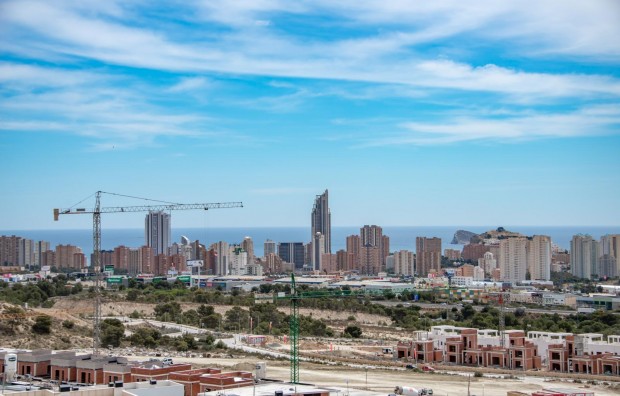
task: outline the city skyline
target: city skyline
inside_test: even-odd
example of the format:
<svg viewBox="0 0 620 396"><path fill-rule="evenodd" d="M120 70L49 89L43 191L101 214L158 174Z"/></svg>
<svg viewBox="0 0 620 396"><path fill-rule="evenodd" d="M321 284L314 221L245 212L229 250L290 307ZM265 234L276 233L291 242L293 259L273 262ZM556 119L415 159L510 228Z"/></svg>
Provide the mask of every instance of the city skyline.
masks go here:
<svg viewBox="0 0 620 396"><path fill-rule="evenodd" d="M617 199L620 193L620 45L612 37L620 37L620 3L613 1L440 1L429 4L409 2L238 2L204 1L160 5L143 3L6 0L0 4L0 133L0 167L7 192L0 197L0 229L84 229L91 223L85 216L69 216L54 224L52 207L69 207L99 190L181 203L243 201L244 209L174 213L176 227L217 227L306 226L316 192L330 190L331 227L376 224L384 226L436 226L505 224L519 226L619 226ZM140 227L141 214L102 215L102 228ZM101 206L137 205L141 203L105 196Z"/></svg>

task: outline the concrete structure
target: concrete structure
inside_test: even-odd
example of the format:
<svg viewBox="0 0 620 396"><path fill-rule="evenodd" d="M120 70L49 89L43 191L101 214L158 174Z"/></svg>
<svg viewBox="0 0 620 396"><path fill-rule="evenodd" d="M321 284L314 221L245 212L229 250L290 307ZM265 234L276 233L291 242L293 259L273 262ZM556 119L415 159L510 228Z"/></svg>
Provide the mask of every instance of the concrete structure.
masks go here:
<svg viewBox="0 0 620 396"><path fill-rule="evenodd" d="M359 235L351 235L346 237L346 250L348 254L352 257L353 261L353 265L352 269L358 269L359 267L361 251L361 239Z"/></svg>
<svg viewBox="0 0 620 396"><path fill-rule="evenodd" d="M482 244L470 244L464 245L463 250L461 255L463 260L475 262L479 259L483 257L485 253L490 251L490 247L486 245Z"/></svg>
<svg viewBox="0 0 620 396"><path fill-rule="evenodd" d="M360 263L360 272L366 274L376 274L385 270L385 260L389 253L389 237L383 235L382 227L375 225L365 225L360 228L360 253L359 257Z"/></svg>
<svg viewBox="0 0 620 396"><path fill-rule="evenodd" d="M278 244L278 256L285 262L293 264L295 270L300 270L303 268L305 260L305 248L303 242L282 242Z"/></svg>
<svg viewBox="0 0 620 396"><path fill-rule="evenodd" d="M263 256L266 257L270 254L274 254L274 256L277 252L276 247L276 243L273 241L269 239L267 239L264 243L264 251Z"/></svg>
<svg viewBox="0 0 620 396"><path fill-rule="evenodd" d="M326 237L320 232L316 232L313 236L312 241L311 266L311 270L316 271L320 271L322 268L321 260L323 255L330 252L325 250L325 241Z"/></svg>
<svg viewBox="0 0 620 396"><path fill-rule="evenodd" d="M571 242L571 249L570 258L571 272L575 277L590 279L596 270L596 265L598 258L598 242L593 239L590 235L585 235L580 234L573 236Z"/></svg>
<svg viewBox="0 0 620 396"><path fill-rule="evenodd" d="M530 279L535 280L550 280L550 273L552 256L551 247L551 239L549 236L535 235L530 239L528 238L526 247L527 251L527 265L530 275Z"/></svg>
<svg viewBox="0 0 620 396"><path fill-rule="evenodd" d="M168 213L161 211L150 211L145 218L145 245L153 248L156 255L166 254L171 242L171 217Z"/></svg>
<svg viewBox="0 0 620 396"><path fill-rule="evenodd" d="M254 262L255 255L254 250L254 244L252 238L248 236L247 235L241 243L241 247L247 254L247 260L248 264Z"/></svg>
<svg viewBox="0 0 620 396"><path fill-rule="evenodd" d="M86 259L83 253L81 248L71 245L62 245L56 245L55 252L55 264L57 268L70 268L78 270L82 269L86 267Z"/></svg>
<svg viewBox="0 0 620 396"><path fill-rule="evenodd" d="M620 234L602 235L599 244L600 248L599 257L599 264L598 275L603 276L614 277L620 275Z"/></svg>
<svg viewBox="0 0 620 396"><path fill-rule="evenodd" d="M432 326L429 332L417 331L413 340L407 343L399 343L396 347L397 358L411 359L423 363L441 362L445 364L466 365L489 367L496 367L514 370L524 370L537 369L541 367L541 360L535 345L526 339L523 331L515 330L506 331L506 340L504 349L499 346L499 336L496 330L482 330L449 326Z"/></svg>
<svg viewBox="0 0 620 396"><path fill-rule="evenodd" d="M321 388L313 385L305 384L275 383L266 382L266 383L257 384L255 387L246 387L235 389L233 393L237 396L265 396L269 395L286 396L336 396L342 393L342 389L332 388ZM222 396L222 391L211 391L213 392L200 393L199 396Z"/></svg>
<svg viewBox="0 0 620 396"><path fill-rule="evenodd" d="M456 261L460 259L461 259L461 251L457 249L444 249L444 256L448 259L452 261Z"/></svg>
<svg viewBox="0 0 620 396"><path fill-rule="evenodd" d="M431 238L421 237L416 237L416 271L418 276L425 277L433 270L438 273L441 271L441 239L435 237Z"/></svg>
<svg viewBox="0 0 620 396"><path fill-rule="evenodd" d="M500 240L500 245L498 263L502 280L506 282L518 282L526 279L527 265L527 239L524 237L515 237Z"/></svg>
<svg viewBox="0 0 620 396"><path fill-rule="evenodd" d="M331 253L331 215L329 207L328 190L325 190L323 194L316 196L313 208L311 214L311 241L314 241L316 233L320 233L324 238L322 242L322 247L317 249L322 253ZM313 266L316 271L321 266ZM320 255L316 257L320 260Z"/></svg>
<svg viewBox="0 0 620 396"><path fill-rule="evenodd" d="M482 258L478 259L478 265L483 269L485 276L491 274L493 270L497 268L497 261L494 256L493 253L489 252L485 252Z"/></svg>
<svg viewBox="0 0 620 396"><path fill-rule="evenodd" d="M401 250L393 253L394 261L394 272L396 275L413 276L415 272L415 259L414 253L407 250Z"/></svg>
<svg viewBox="0 0 620 396"><path fill-rule="evenodd" d="M224 275L235 275L233 276L245 275L247 274L248 258L248 253L244 250L238 245L231 245L229 248L228 258L229 256L229 265L228 272Z"/></svg>
<svg viewBox="0 0 620 396"><path fill-rule="evenodd" d="M42 389L31 390L26 392L14 393L18 394L22 393L31 396L58 396L62 395L73 396L183 396L184 390L183 385L170 381L163 381L122 383L120 381L111 385L101 385L93 387L81 388L71 388L71 386L67 386L66 391L61 389L59 392L57 387L54 390Z"/></svg>

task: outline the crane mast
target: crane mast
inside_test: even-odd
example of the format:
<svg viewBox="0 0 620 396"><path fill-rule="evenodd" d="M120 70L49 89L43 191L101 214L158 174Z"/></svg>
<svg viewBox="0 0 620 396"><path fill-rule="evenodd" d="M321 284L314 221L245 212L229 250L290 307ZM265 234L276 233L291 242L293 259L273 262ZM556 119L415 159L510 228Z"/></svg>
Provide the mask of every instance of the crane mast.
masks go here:
<svg viewBox="0 0 620 396"><path fill-rule="evenodd" d="M79 208L75 209L53 209L54 221L58 221L60 215L73 214L93 214L93 259L92 266L95 273L95 295L93 321L93 355L97 355L101 344L101 297L102 271L100 255L101 251L101 213L124 213L154 211L189 210L195 210L200 209L205 210L227 208L238 208L243 207L242 202L209 203L181 204L169 203L157 205L128 206L118 207L101 207L101 197L102 191L95 192L95 207L92 209ZM123 196L121 194L109 193L107 194ZM151 199L139 198L149 200Z"/></svg>

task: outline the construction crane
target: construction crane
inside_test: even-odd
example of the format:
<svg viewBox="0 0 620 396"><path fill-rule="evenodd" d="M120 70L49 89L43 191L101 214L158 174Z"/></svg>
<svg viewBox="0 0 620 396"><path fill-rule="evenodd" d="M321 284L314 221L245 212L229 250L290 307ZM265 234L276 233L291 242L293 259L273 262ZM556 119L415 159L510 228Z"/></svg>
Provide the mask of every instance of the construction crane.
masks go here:
<svg viewBox="0 0 620 396"><path fill-rule="evenodd" d="M54 221L58 221L60 215L81 214L93 214L93 261L91 264L95 273L95 302L93 318L93 354L97 356L100 345L101 300L100 288L102 280L101 277L102 271L100 258L101 246L101 213L122 213L156 211L187 210L193 210L200 209L204 210L230 208L239 208L243 207L242 202L207 203L183 204L159 201L151 199L106 192L100 191L95 192L95 207L91 209L80 208L54 209ZM105 194L150 201L160 202L160 205L127 206L119 207L101 207L101 194Z"/></svg>
<svg viewBox="0 0 620 396"><path fill-rule="evenodd" d="M315 298L332 298L355 297L362 297L369 294L373 294L373 291L365 290L344 290L340 289L328 290L299 291L297 288L294 274L291 274L291 294L278 293L274 294L274 303L278 300L290 300L289 336L290 350L290 382L295 384L299 383L299 335L300 329L299 322L299 302L304 299ZM378 290L377 293L383 293Z"/></svg>
<svg viewBox="0 0 620 396"><path fill-rule="evenodd" d="M505 312L506 306L505 308L506 301L509 297L510 294L505 292L498 292L496 293L491 293L491 294L497 302L499 306L499 315L498 320L499 318L498 328L500 340L500 347L505 348Z"/></svg>

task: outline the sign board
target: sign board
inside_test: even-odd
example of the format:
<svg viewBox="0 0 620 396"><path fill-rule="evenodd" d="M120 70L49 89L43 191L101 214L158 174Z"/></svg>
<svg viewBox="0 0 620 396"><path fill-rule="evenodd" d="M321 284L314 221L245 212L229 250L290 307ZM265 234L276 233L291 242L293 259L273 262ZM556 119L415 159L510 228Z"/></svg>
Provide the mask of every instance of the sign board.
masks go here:
<svg viewBox="0 0 620 396"><path fill-rule="evenodd" d="M187 267L203 267L204 265L204 264L203 260L188 260L186 263Z"/></svg>
<svg viewBox="0 0 620 396"><path fill-rule="evenodd" d="M48 272L50 272L51 268L50 266L42 266L41 269L41 271Z"/></svg>
<svg viewBox="0 0 620 396"><path fill-rule="evenodd" d="M118 284L122 283L123 278L121 277L108 277L106 280L108 284Z"/></svg>
<svg viewBox="0 0 620 396"><path fill-rule="evenodd" d="M104 270L106 272L112 272L113 274L114 270L114 265L105 265Z"/></svg>
<svg viewBox="0 0 620 396"><path fill-rule="evenodd" d="M191 277L189 276L178 276L177 279L178 280L182 282L186 282L189 283L191 279Z"/></svg>
<svg viewBox="0 0 620 396"><path fill-rule="evenodd" d="M274 297L273 294L269 293L270 294L264 293L256 293L255 292L254 297L255 304L273 302Z"/></svg>

